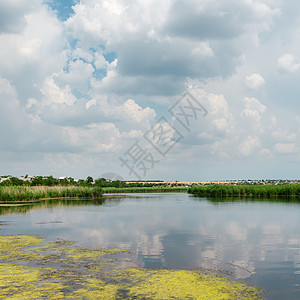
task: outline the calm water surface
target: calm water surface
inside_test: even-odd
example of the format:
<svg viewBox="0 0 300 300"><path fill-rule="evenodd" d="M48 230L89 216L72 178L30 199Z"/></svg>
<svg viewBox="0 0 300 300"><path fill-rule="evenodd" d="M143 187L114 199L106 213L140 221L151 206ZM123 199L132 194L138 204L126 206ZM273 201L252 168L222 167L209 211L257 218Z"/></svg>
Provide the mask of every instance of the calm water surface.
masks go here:
<svg viewBox="0 0 300 300"><path fill-rule="evenodd" d="M234 278L266 289L266 299L300 299L300 203L273 201L225 201L200 198L182 193L174 194L132 194L109 198L102 202L80 201L57 201L43 202L30 206L11 208L0 207L0 221L9 221L1 227L0 234L42 234L48 241L60 238L77 241L81 245L87 247L102 247L107 248L116 247L129 249L142 266L150 268L177 268L192 269L203 268L228 271L232 273Z"/></svg>

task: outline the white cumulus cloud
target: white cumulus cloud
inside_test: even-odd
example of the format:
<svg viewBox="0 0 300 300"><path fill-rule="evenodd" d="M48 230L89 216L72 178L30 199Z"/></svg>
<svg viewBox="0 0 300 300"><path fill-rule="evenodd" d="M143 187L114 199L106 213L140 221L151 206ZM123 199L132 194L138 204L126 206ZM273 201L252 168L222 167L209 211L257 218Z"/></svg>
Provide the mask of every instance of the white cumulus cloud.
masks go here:
<svg viewBox="0 0 300 300"><path fill-rule="evenodd" d="M293 143L276 143L274 147L274 148L277 153L284 154L293 154L298 152L299 150L297 146Z"/></svg>
<svg viewBox="0 0 300 300"><path fill-rule="evenodd" d="M255 90L259 89L259 88L265 84L265 82L264 78L259 74L257 72L246 77L246 83L248 87L249 88Z"/></svg>
<svg viewBox="0 0 300 300"><path fill-rule="evenodd" d="M284 72L291 73L297 71L300 67L300 62L299 58L294 55L290 53L284 53L279 59L278 57L277 65L278 69L280 72Z"/></svg>
<svg viewBox="0 0 300 300"><path fill-rule="evenodd" d="M243 140L241 144L239 145L238 149L242 155L247 156L253 153L256 149L260 147L261 143L260 139L258 137L248 136L247 138Z"/></svg>
<svg viewBox="0 0 300 300"><path fill-rule="evenodd" d="M261 103L258 99L254 98L245 97L243 100L245 107L246 108L242 111L241 116L243 117L252 119L257 122L261 120L261 114L265 112L267 109L267 107Z"/></svg>

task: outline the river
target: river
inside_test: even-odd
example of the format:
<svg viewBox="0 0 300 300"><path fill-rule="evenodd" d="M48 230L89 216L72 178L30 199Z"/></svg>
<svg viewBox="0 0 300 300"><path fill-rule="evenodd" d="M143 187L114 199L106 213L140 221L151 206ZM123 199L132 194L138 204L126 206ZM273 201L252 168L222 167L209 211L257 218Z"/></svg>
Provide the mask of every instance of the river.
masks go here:
<svg viewBox="0 0 300 300"><path fill-rule="evenodd" d="M300 299L300 202L274 199L244 200L199 198L183 193L153 193L144 194L110 195L101 201L59 200L43 201L31 205L12 207L0 207L0 235L15 234L33 234L42 235L48 241L60 238L75 241L83 247L120 248L129 249L135 260L143 267L152 268L206 269L219 271L230 275L235 279L265 289L265 299Z"/></svg>

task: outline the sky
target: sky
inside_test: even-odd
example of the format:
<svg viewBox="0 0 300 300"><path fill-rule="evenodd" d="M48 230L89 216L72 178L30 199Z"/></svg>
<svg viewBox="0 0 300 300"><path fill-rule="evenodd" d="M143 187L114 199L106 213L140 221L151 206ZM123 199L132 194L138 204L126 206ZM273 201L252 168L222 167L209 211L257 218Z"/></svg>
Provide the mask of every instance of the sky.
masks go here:
<svg viewBox="0 0 300 300"><path fill-rule="evenodd" d="M299 14L300 2L289 0L138 0L30 0L0 0L0 175L47 175L83 178L90 176L97 178L109 173L126 179L188 181L234 179L299 179L300 153L300 18Z"/></svg>

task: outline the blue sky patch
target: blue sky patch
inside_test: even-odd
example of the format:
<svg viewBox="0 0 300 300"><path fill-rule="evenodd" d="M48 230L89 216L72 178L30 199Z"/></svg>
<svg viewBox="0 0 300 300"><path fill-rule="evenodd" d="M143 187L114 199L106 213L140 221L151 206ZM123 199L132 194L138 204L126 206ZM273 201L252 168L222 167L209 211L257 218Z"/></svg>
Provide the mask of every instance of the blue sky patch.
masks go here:
<svg viewBox="0 0 300 300"><path fill-rule="evenodd" d="M117 57L117 53L115 52L110 52L108 53L104 53L103 55L108 62L110 63L114 61Z"/></svg>
<svg viewBox="0 0 300 300"><path fill-rule="evenodd" d="M46 1L46 2L51 9L57 12L57 15L60 20L65 21L72 15L74 14L74 12L72 8L75 4L79 2L80 1L74 0L48 0L50 1Z"/></svg>

